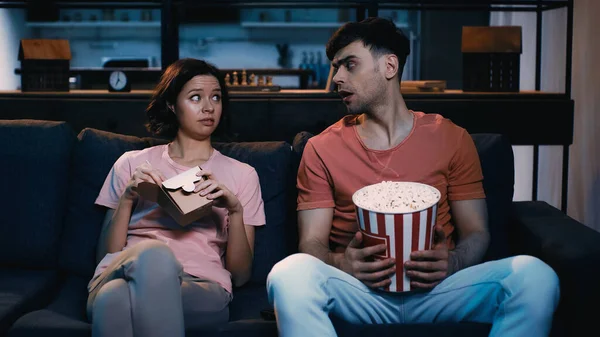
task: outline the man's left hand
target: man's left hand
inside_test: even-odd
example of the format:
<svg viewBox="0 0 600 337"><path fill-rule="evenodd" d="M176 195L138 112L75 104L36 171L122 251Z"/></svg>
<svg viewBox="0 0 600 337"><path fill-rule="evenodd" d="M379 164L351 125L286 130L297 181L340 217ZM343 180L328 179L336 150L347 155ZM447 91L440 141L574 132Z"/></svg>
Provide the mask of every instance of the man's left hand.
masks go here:
<svg viewBox="0 0 600 337"><path fill-rule="evenodd" d="M431 250L417 251L412 252L410 256L410 260L405 263L406 272L411 281L411 288L432 289L441 282L448 276L448 265L449 253L446 236L442 228L435 226L435 232L433 245Z"/></svg>

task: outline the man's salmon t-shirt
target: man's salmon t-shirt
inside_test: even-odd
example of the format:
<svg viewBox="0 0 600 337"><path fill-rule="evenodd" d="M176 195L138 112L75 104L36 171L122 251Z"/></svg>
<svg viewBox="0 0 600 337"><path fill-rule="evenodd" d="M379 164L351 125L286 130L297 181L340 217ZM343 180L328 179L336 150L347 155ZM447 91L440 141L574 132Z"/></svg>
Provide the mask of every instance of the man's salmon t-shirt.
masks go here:
<svg viewBox="0 0 600 337"><path fill-rule="evenodd" d="M359 188L384 181L404 181L425 183L435 187L441 192L436 223L444 229L450 247L454 247L453 236L454 227L451 219L449 201L485 198L482 182L483 178L477 150L471 137L465 130L440 115L411 111L413 115L413 126L408 136L398 146L385 150L375 150L367 148L357 132L357 116L347 116L331 126L321 133L309 139L305 147L297 176L298 198L297 211L321 208L334 208L330 242L333 251L340 251L346 247L358 229L352 196Z"/></svg>
<svg viewBox="0 0 600 337"><path fill-rule="evenodd" d="M153 239L161 241L171 248L176 258L181 264L184 272L202 279L216 282L231 294L232 290L231 274L224 268L224 259L228 236L228 212L222 208L213 207L211 214L183 227L176 222L171 216L156 203L139 198L132 213L128 229L125 250L144 240ZM224 155L215 149L207 162L202 165L202 169L210 171L216 180L225 185L239 200L243 207L243 220L245 225L261 226L265 224L265 215L258 175L253 167ZM144 149L126 152L113 165L96 200L96 204L114 209L118 206L119 200L136 168L147 161L169 179L191 168L177 163L168 155L168 145L164 144ZM107 254L98 265L92 281L99 276L120 252Z"/></svg>

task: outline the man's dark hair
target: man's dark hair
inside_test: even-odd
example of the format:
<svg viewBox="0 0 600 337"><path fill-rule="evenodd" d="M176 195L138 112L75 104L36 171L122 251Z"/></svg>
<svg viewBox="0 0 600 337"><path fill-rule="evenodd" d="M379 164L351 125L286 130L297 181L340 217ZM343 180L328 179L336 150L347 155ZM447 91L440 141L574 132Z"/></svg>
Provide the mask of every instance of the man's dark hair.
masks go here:
<svg viewBox="0 0 600 337"><path fill-rule="evenodd" d="M345 24L336 31L329 40L326 46L326 53L329 60L332 61L336 53L350 44L356 41L362 41L365 46L370 49L373 57L376 58L384 54L393 54L397 56L399 63L398 79L401 79L404 66L407 58L410 53L410 41L404 34L392 21L382 18L368 18L359 22L350 22Z"/></svg>
<svg viewBox="0 0 600 337"><path fill-rule="evenodd" d="M220 71L213 65L201 60L190 58L185 58L177 61L172 64L164 71L158 84L155 89L149 105L146 110L148 121L146 125L147 130L154 135L171 139L175 137L179 128L179 124L175 114L168 108L167 104L175 105L178 96L185 84L194 77L200 75L209 75L213 76L218 80L221 90L222 113L219 124L216 129L213 135L218 136L223 136L227 130L228 123L227 110L229 100L226 83Z"/></svg>

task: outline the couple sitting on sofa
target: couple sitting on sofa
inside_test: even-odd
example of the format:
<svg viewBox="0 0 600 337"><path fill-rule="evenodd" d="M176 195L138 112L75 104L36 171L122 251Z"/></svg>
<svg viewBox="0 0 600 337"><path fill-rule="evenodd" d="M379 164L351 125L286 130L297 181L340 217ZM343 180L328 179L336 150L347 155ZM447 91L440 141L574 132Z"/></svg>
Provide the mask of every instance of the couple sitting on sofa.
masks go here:
<svg viewBox="0 0 600 337"><path fill-rule="evenodd" d="M361 324L471 321L492 323L491 336L548 336L559 296L558 278L550 267L532 256L519 256L481 263L489 242L486 205L479 158L471 137L465 130L438 115L409 111L400 93L400 80L410 43L391 21L369 18L363 22L346 24L331 37L326 50L336 72L333 78L350 114L307 142L298 172L299 252L277 263L267 279L267 293L275 311L279 333L283 336L306 336L308 325L313 336L336 336L329 314ZM226 84L216 68L200 60L185 59L175 62L164 73L147 110L151 133L172 138L170 143L126 153L117 160L106 179L95 203L108 207L98 246L99 263L89 284L88 313L94 336L184 336L186 324L211 324L228 320L228 306L232 298L232 287L244 284L250 276L254 244L254 228L266 223L258 176L252 167L221 154L211 146L211 136L222 128L228 101ZM431 250L413 252L405 267L412 286L423 290L407 294L382 293L376 289L387 285L396 268L393 259L373 261L369 258L386 247L362 247L351 196L358 188L384 180L418 181L435 186L442 193L435 230L435 242ZM159 183L194 166L201 166L205 180L196 186L196 191L214 201L213 214L182 228L156 205L137 196L136 185L143 181Z"/></svg>

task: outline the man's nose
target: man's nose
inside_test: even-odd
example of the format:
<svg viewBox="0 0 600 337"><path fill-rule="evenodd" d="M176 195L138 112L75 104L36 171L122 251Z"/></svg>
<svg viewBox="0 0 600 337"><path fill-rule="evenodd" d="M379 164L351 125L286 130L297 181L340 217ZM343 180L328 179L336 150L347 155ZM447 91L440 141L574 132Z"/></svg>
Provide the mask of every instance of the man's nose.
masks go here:
<svg viewBox="0 0 600 337"><path fill-rule="evenodd" d="M333 78L333 82L337 84L338 85L345 82L345 75L346 75L344 70L340 68L340 69L337 70Z"/></svg>

